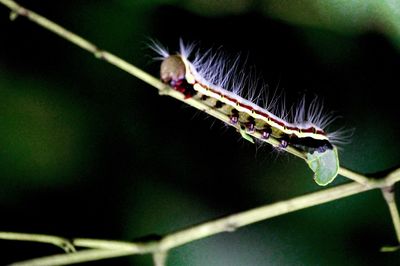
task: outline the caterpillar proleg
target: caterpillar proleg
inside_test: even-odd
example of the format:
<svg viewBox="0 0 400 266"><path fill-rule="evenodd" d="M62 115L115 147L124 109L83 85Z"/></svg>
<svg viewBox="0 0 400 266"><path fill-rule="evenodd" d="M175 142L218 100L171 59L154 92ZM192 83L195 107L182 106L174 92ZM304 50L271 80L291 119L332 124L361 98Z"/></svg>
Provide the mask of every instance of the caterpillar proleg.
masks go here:
<svg viewBox="0 0 400 266"><path fill-rule="evenodd" d="M251 92L257 82L254 82L248 78L238 64L239 59L228 60L221 51L214 53L210 50L202 54L196 50L193 44L186 45L181 39L178 53L171 54L161 44L153 43L152 49L158 53L161 60L160 75L162 81L183 94L185 99L193 98L229 117L229 123L239 129L240 134L247 140L253 142L253 138L264 141L270 138L277 140L279 148L285 150L289 145L306 154L309 165L316 174L320 166L329 161L335 164L333 173L329 173L329 182L321 181L320 183L326 184L332 181L337 174L338 162L335 144L338 133L328 133L324 130L335 118L324 114L324 107L315 98L307 107L305 98L301 99L298 105L290 110L276 107L276 100L269 101L262 107L257 103L261 102L255 93Z"/></svg>

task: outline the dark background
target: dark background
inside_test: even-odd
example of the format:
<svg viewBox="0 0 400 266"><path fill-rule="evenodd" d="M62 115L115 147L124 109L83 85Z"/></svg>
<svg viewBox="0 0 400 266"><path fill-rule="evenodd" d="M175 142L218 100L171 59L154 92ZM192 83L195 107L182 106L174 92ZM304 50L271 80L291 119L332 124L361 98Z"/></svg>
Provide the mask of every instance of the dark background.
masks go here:
<svg viewBox="0 0 400 266"><path fill-rule="evenodd" d="M196 224L251 208L322 189L312 179L312 173L304 162L290 155L275 151L268 146L257 147L244 140L232 129L228 129L220 122L171 98L158 96L157 90L113 66L106 63L24 18L10 22L8 8L0 7L0 230L130 241L151 234L165 234ZM221 1L189 1L180 5L177 1L19 1L28 7L157 77L160 63L153 60L154 53L147 47L149 38L157 39L173 51L178 48L178 40L199 41L201 48L220 47L234 56L239 53L248 57L248 65L254 65L271 90L284 90L289 104L304 95L321 97L326 107L340 117L332 126L333 130L342 127L354 130L350 143L341 147L340 158L342 165L357 172L371 174L399 166L400 145L399 106L398 99L400 59L396 21L387 7L361 9L358 0L351 4L318 6L311 1ZM197 241L172 250L169 255L169 265L393 265L400 261L399 253L379 253L380 246L397 244L389 213L380 192L375 190L244 227L233 233L225 233ZM0 241L0 264L57 253L59 249L46 244ZM138 256L93 262L87 265L152 265L150 255ZM339 176L330 187L348 181Z"/></svg>

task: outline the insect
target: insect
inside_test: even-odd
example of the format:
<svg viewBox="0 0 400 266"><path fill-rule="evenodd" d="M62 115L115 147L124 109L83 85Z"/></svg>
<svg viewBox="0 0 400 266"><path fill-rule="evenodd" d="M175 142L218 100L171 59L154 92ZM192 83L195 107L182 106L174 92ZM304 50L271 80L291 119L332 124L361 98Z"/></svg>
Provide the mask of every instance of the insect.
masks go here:
<svg viewBox="0 0 400 266"><path fill-rule="evenodd" d="M256 82L252 82L240 68L238 58L232 59L227 59L222 52L208 50L203 55L194 44L185 44L181 39L179 52L171 54L161 45L154 42L151 48L159 54L158 59L162 60L160 71L161 80L184 95L185 99L194 98L228 116L231 124L238 125L243 136L250 136L264 140L272 137L279 141L279 148L284 149L290 145L307 153L317 152L322 153L328 150L333 150L341 132L326 133L325 129L336 117L324 114L324 106L315 99L307 105L304 97L297 106L289 110L277 107L276 100L272 99L263 106L258 105L259 99L253 91ZM254 97L245 98L246 89L248 95Z"/></svg>

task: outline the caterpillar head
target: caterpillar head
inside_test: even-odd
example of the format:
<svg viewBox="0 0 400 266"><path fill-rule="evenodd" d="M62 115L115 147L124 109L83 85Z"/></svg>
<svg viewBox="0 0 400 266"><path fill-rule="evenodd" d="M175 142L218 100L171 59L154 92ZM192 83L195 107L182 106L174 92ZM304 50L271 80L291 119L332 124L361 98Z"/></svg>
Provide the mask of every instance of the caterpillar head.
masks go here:
<svg viewBox="0 0 400 266"><path fill-rule="evenodd" d="M185 78L185 67L184 63L180 57L181 56L175 55L171 55L166 58L163 61L161 65L160 74L161 80L165 83L167 83L173 86L179 81Z"/></svg>

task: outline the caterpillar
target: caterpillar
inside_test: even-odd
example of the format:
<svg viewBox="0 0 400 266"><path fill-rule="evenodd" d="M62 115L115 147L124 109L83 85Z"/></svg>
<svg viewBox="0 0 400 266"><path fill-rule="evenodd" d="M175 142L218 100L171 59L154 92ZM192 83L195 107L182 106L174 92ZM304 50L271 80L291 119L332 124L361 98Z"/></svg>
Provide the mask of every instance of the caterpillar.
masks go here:
<svg viewBox="0 0 400 266"><path fill-rule="evenodd" d="M307 108L305 98L299 101L298 105L288 111L283 108L277 108L275 100L267 102L262 108L258 103L260 99L254 95L247 100L244 95L246 90L253 91L256 82L250 80L240 68L238 58L231 60L227 59L222 52L213 52L209 50L202 54L197 50L194 44L185 44L180 38L179 47L179 52L172 54L161 44L155 42L150 46L160 56L156 59L161 59L160 76L162 81L183 94L185 99L194 98L202 102L209 107L216 109L229 117L231 125L238 125L244 136L250 136L264 140L272 137L279 141L279 148L284 149L290 145L307 153L312 153L316 151L320 153L334 149L339 132L328 133L324 130L335 118L330 115L324 114L324 107L315 98Z"/></svg>

